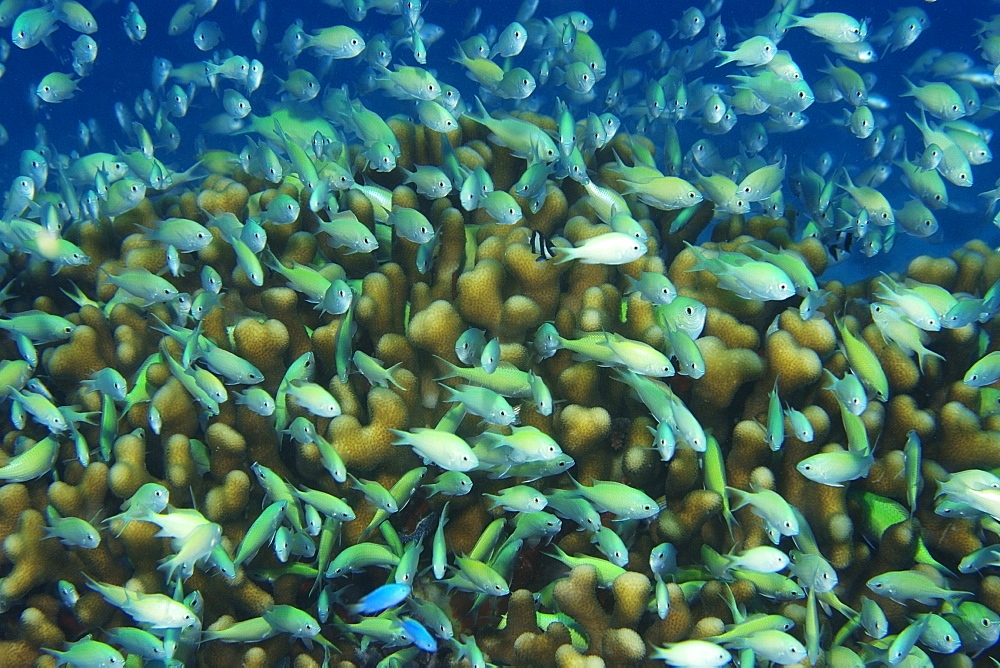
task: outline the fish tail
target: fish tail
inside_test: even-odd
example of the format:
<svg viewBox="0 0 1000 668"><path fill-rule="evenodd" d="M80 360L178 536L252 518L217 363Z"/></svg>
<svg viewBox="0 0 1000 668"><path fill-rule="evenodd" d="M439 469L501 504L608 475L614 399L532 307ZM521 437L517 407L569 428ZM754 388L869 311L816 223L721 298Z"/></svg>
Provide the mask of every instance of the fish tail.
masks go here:
<svg viewBox="0 0 1000 668"><path fill-rule="evenodd" d="M446 366L448 373L434 380L439 381L457 377L461 377L460 368L444 358L437 355L433 356Z"/></svg>

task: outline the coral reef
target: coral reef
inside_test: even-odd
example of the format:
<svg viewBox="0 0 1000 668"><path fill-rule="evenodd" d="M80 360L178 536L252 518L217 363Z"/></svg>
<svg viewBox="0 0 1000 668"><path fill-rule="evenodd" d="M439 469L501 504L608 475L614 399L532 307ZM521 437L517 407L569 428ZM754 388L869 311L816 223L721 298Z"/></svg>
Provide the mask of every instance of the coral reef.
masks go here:
<svg viewBox="0 0 1000 668"><path fill-rule="evenodd" d="M372 169L367 145L346 142L338 93L331 92L324 118L285 127L330 141L315 160L257 119L253 157L204 158L205 179L151 192L127 212L79 225L67 234L92 258L89 267L68 267L7 298L3 321L57 315L69 322L67 335L36 336L40 354L23 379L13 365L28 349L11 326L1 342L4 413L0 461L0 665L27 665L90 635L104 643L112 629L145 629L192 665L317 665L366 666L417 647L394 665L426 665L432 641L443 661L531 666L643 666L670 644L699 638L735 649L729 630L758 613L795 619L794 641L871 656L879 647L852 627L863 596L874 597L897 636L909 625L909 601L871 587L874 578L899 571L934 582L933 593L912 598L948 619L1000 613L996 559L965 569L969 556L998 544L997 512L973 504L988 489L960 487L968 470L984 479L1000 466L1000 414L981 408L991 395L965 376L994 347L1000 253L973 241L944 258L916 257L904 272L851 283L823 282L829 299L810 314L800 307L813 288L784 283L774 293L733 281L740 267L788 261L811 279L822 274L830 258L790 207L782 217L716 213L712 206L657 207L622 170L638 169L647 139L621 134L589 153L585 184L547 172L537 197L523 197L516 184L541 158L526 161L515 137L536 131L526 150L541 151L560 120L522 111L503 118L518 128L512 139L470 112L446 135L399 116L382 123L399 146L396 166L457 169L455 182L481 170L494 186L473 193L522 208L521 215L466 204L464 184L432 198L396 171ZM870 308L892 303L885 290L918 282L932 295L979 300L986 317L894 339ZM174 268L163 228L187 218L212 237ZM302 160L334 183L334 164L357 181L317 204ZM21 280L37 274L25 250L12 249L9 270ZM801 558L822 559L838 582L825 590ZM402 212L421 214L434 240L415 242ZM746 555L772 544L784 560L769 571ZM646 293L643 276L670 280L669 298ZM274 165L290 169L279 183L261 169L275 145ZM610 254L608 238L640 248L638 255ZM166 619L149 619L147 599L162 605ZM961 610L967 591L983 609ZM962 626L962 642L986 643ZM295 217L273 219L281 202Z"/></svg>

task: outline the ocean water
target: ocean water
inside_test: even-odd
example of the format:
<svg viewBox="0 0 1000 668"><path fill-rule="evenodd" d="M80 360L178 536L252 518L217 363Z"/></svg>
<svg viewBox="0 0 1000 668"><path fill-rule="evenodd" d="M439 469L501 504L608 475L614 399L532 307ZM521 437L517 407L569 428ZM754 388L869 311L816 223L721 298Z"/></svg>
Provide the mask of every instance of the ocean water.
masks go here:
<svg viewBox="0 0 1000 668"><path fill-rule="evenodd" d="M284 77L289 68L276 47L287 27L300 18L307 32L337 24L353 25L365 38L394 29L400 18L371 11L359 25L349 20L343 9L312 1L269 2L266 7L267 41L259 50L250 33L263 3L254 3L240 15L229 0L223 0L203 18L217 22L224 36L216 49L203 53L192 43L191 30L172 38L166 28L178 3L137 2L148 26L148 36L138 44L127 39L121 24L125 3L95 2L89 5L100 27L93 36L100 50L92 72L81 79L74 97L56 105L40 101L34 91L40 78L53 71L71 72L71 43L79 35L63 24L45 43L26 50L11 47L0 83L0 121L10 138L0 150L0 188L18 177L20 152L45 142L49 156L57 153L70 160L95 150L114 151L135 145L135 138L121 126L116 105L152 132L152 118L138 115L136 99L148 90L157 102L163 92L153 90L151 71L155 56L168 59L175 66L239 54L262 61L266 73L262 87L248 96L257 115L278 102L274 74ZM555 115L557 99L569 99L575 119L608 111L603 99L613 78L626 69L640 73L646 80L668 74L656 64L656 53L618 63L613 49L626 45L633 36L652 27L660 32L675 53L694 42L671 36L674 21L690 6L687 2L626 3L558 0L539 0L535 17L555 17L569 11L582 11L594 21L591 35L608 59L607 76L595 85L593 99L571 94L552 77L523 101L502 100L481 90L450 57L474 9L483 12L473 31L494 35L515 19L517 2L475 3L458 0L429 0L421 13L422 20L439 28L441 37L429 45L426 68L459 91L467 104L480 94L493 117L520 110ZM913 159L923 148L920 134L906 116L919 113L902 79L920 56L931 49L968 54L976 71L992 74L993 66L983 62L975 34L977 19L988 21L997 4L982 2L871 2L819 0L803 12L840 12L871 20L871 33L882 27L892 10L918 4L930 21L916 42L904 50L883 54L873 63L847 63L865 77L885 106L875 110L876 124L886 132L898 123L906 130L904 152ZM972 167L975 184L967 189L947 183L950 207L934 211L941 229L926 239L897 232L892 248L866 258L858 243L819 279L853 282L885 272L901 272L919 255L945 256L974 238L992 247L1000 246L1000 232L980 193L992 189L1000 176L995 162ZM785 156L789 175L801 165L816 167L823 156L854 175L882 160L866 156L866 144L841 125L847 103L818 101L805 111L809 123L792 133L773 132L761 154L769 161ZM223 111L220 94L199 86L185 118L171 118L182 138L175 153L157 148L156 156L178 171L189 168L206 148L239 152L247 145L244 134L208 134L202 124ZM416 119L413 103L365 89L371 75L364 57L324 62L307 51L296 58L296 65L316 73L324 89L342 87L385 118L398 113ZM665 118L644 122L643 83L626 92L627 102L614 110L623 123L618 133L644 134L653 144L659 168L664 169ZM819 82L827 60L837 60L820 39L796 27L781 40L811 85ZM740 156L743 125L763 117L741 117L731 133L707 135L694 109L675 121L682 151L708 136L726 157ZM728 47L751 35L754 22L770 10L771 3L726 1L721 15L728 34ZM713 58L683 74L689 88L701 81L732 85L727 76L742 70L733 64L717 69ZM1000 110L996 84L977 87L984 108L969 119L989 134L997 128L995 109ZM895 168L879 190L897 210L912 197ZM799 214L792 236L797 240L808 217L806 204L795 197L789 177L782 185L786 205ZM381 582L382 571L357 577L342 603L351 602ZM527 68L536 76L541 49L530 44L509 63ZM415 64L407 44L394 44L393 63ZM30 304L33 286L16 282L20 302ZM933 413L932 388L921 387L918 400ZM490 621L455 620L468 631L483 630ZM85 147L78 129L82 121L96 130ZM521 563L519 584L542 587L543 583L526 577ZM967 342L959 357L975 358L976 343ZM8 280L22 264L13 261L4 267ZM964 373L949 367L950 381L959 381ZM207 603L213 614L226 607L214 600ZM15 359L18 351L8 344L4 359ZM59 383L60 398L69 396L73 389ZM23 610L24 602L16 601L6 615ZM442 662L454 659L441 642ZM239 85L222 81L218 91ZM52 582L38 586L52 595ZM108 509L120 502L109 495ZM38 286L38 296L54 291ZM835 238L824 241L835 251ZM376 182L383 175L368 174Z"/></svg>

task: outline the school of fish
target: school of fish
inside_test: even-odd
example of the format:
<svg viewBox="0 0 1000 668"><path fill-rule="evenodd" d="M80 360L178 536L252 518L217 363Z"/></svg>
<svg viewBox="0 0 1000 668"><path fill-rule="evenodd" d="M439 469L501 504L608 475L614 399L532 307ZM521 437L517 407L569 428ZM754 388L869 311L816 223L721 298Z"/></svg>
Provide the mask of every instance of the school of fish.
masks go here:
<svg viewBox="0 0 1000 668"><path fill-rule="evenodd" d="M291 23L276 21L264 0L182 1L166 24L146 23L144 3L0 0L0 78L27 52L62 65L31 84L30 99L37 115L56 104L81 110L71 142L40 121L32 138L0 131L5 153L19 156L0 213L0 402L4 409L0 496L25 487L34 507L1 521L0 618L8 629L42 614L60 631L16 638L30 652L69 666L194 665L232 660L263 665L529 665L525 636L566 638L552 666L591 654L608 664L906 666L967 665L990 656L1000 636L1000 467L949 467L935 460L945 412L966 410L1000 463L1000 347L992 339L1000 297L996 259L959 290L888 271L848 289L820 274L846 257L890 255L899 237L939 238L942 211L1000 227L1000 179L984 193L1000 75L1000 15L967 18L976 54L934 47L929 10L896 2L859 17L810 0L776 0L749 25L729 20L724 0L659 13L650 29L629 35L615 29L617 11L546 13L545 0L525 0L506 23L486 25L475 5L457 32L430 22L458 6L409 0L322 0ZM638 646L627 662L561 605L560 585L592 571L598 589L617 589L631 571L649 579L631 632ZM714 408L705 387L722 374L717 345L726 303L758 308L747 321L764 367L731 402ZM141 356L89 368L77 382L55 372L60 349L124 320L142 324ZM151 87L100 100L113 124L92 115L102 40L126 43L150 64ZM104 487L96 515L78 516L54 488L122 470L127 444L139 442L149 469L124 497ZM815 382L801 383L771 361L770 342L807 327L825 328L836 342ZM35 540L72 567L11 597L30 518L44 529ZM278 320L294 340L277 360L241 355L240 326ZM341 436L351 421L368 437L392 439L394 460L360 468ZM524 588L532 593L533 630L510 638L508 602ZM490 267L510 267L527 256L523 276L497 280L499 295L465 296ZM196 47L188 62L149 53L147 37L155 33ZM244 513L215 516L211 505L242 475ZM246 460L216 445L223 430L248 431ZM508 311L492 328L474 317L475 304L500 299ZM712 508L691 531L670 533L698 497ZM245 206L231 211L211 197L229 182L245 191ZM374 401L395 394L403 420L378 423ZM852 148L805 153L797 142L826 135ZM838 498L850 512L824 526L818 500ZM678 602L705 616L672 637ZM578 447L596 410L608 419L594 444ZM738 468L747 429L754 433L753 471ZM371 304L378 285L401 282L392 303ZM292 295L290 310L269 312L264 293ZM169 470L178 435L191 472ZM442 300L460 324L426 316ZM913 425L901 418L903 402L927 420ZM900 389L899 365L915 369L913 383ZM191 409L166 409L168 387ZM569 213L553 223L544 217L561 202ZM405 344L411 358L376 356ZM133 535L154 547L133 555ZM201 482L178 488L178 474Z"/></svg>

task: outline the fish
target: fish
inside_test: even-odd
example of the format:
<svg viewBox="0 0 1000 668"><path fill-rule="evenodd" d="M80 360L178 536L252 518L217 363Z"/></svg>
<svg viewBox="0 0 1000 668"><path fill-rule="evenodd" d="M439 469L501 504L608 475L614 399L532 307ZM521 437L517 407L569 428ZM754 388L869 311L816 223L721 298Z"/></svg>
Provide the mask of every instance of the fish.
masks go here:
<svg viewBox="0 0 1000 668"><path fill-rule="evenodd" d="M581 245L569 248L561 246L557 247L559 256L554 264L560 264L573 260L577 260L583 264L594 264L617 265L634 261L643 256L648 250L646 245L638 241L632 236L618 232L608 232L589 238Z"/></svg>
<svg viewBox="0 0 1000 668"><path fill-rule="evenodd" d="M725 666L732 660L732 656L727 650L713 642L702 640L686 640L653 648L651 658L663 661L668 665L677 666Z"/></svg>
<svg viewBox="0 0 1000 668"><path fill-rule="evenodd" d="M577 494L595 504L598 509L604 512L612 512L618 520L635 519L644 519L659 514L659 508L655 501L642 491L614 481L595 481L589 486L584 486L571 478Z"/></svg>
<svg viewBox="0 0 1000 668"><path fill-rule="evenodd" d="M82 639L70 644L68 650L62 651L46 648L42 648L43 652L56 658L58 665L82 665L121 666L125 665L125 659L118 650L102 642L92 640L89 634Z"/></svg>
<svg viewBox="0 0 1000 668"><path fill-rule="evenodd" d="M757 35L737 44L732 51L724 51L720 49L717 54L723 58L715 67L720 67L730 63L735 63L741 67L762 66L771 62L778 50L776 44L767 35Z"/></svg>
<svg viewBox="0 0 1000 668"><path fill-rule="evenodd" d="M935 601L940 600L957 603L959 598L973 595L969 592L948 590L935 585L931 578L918 571L890 571L869 579L867 583L868 588L874 592L900 603L909 600L913 600L930 605Z"/></svg>
<svg viewBox="0 0 1000 668"><path fill-rule="evenodd" d="M532 230L529 240L529 247L532 253L538 256L535 260L539 262L553 259L556 255L556 247L546 235L537 230Z"/></svg>
<svg viewBox="0 0 1000 668"><path fill-rule="evenodd" d="M414 428L408 432L394 429L390 431L397 436L396 445L408 445L412 447L415 453L427 462L436 464L446 470L466 472L475 468L478 464L478 458L466 442L455 434L427 428Z"/></svg>
<svg viewBox="0 0 1000 668"><path fill-rule="evenodd" d="M376 588L360 599L358 603L348 606L352 613L366 616L375 615L400 604L408 598L412 590L410 584L390 583Z"/></svg>

